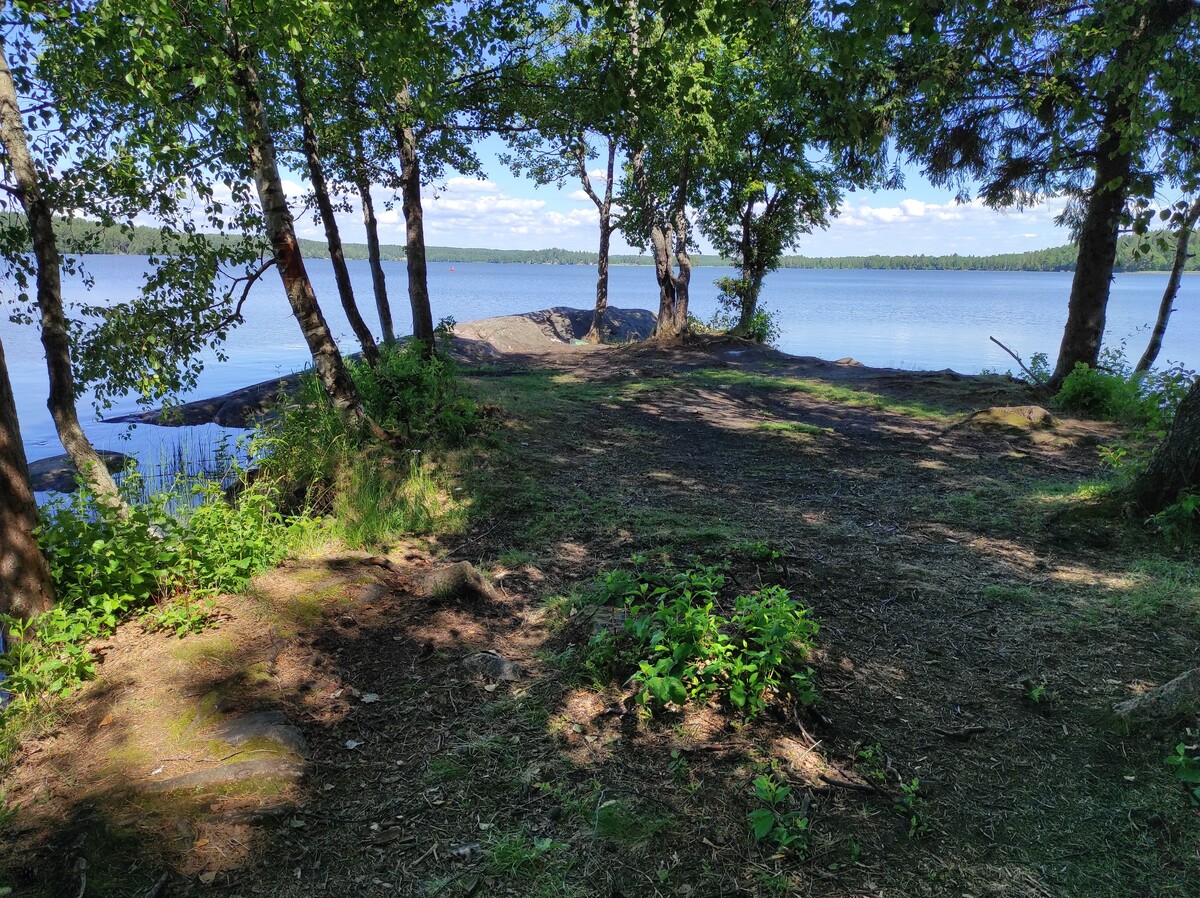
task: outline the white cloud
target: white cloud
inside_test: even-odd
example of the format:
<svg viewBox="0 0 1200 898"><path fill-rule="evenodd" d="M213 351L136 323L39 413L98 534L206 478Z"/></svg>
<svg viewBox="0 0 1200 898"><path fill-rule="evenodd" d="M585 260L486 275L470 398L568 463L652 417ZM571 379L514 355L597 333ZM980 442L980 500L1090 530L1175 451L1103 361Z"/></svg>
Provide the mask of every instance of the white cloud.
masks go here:
<svg viewBox="0 0 1200 898"><path fill-rule="evenodd" d="M1030 249L1030 240L1039 239L1045 245L1063 243L1069 239L1065 231L1046 227L1062 209L1065 200L1054 198L1038 206L1021 210L994 210L977 201L958 203L949 198L944 202L932 202L914 197L898 196L893 192L886 196L897 198L891 203L880 202L879 194L847 204L826 231L815 233L803 239L798 251L806 255L928 254L932 255L953 254L983 255Z"/></svg>
<svg viewBox="0 0 1200 898"><path fill-rule="evenodd" d="M461 193L490 193L498 190L497 185L490 180L456 176L450 178L446 181L444 189L448 192Z"/></svg>

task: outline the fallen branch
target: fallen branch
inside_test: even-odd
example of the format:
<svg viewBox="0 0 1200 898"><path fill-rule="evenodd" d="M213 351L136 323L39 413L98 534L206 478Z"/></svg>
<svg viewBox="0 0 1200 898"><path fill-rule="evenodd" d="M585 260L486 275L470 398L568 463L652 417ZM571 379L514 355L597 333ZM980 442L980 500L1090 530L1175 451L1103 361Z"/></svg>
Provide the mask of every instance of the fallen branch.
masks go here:
<svg viewBox="0 0 1200 898"><path fill-rule="evenodd" d="M818 778L823 782L830 786L854 791L865 792L871 794L878 794L887 795L879 787L869 783L860 783L833 778L823 773L819 773Z"/></svg>
<svg viewBox="0 0 1200 898"><path fill-rule="evenodd" d="M981 724L974 724L965 726L957 730L948 730L940 728L933 728L935 733L949 739L961 741L967 741L971 736L985 732L987 727Z"/></svg>
<svg viewBox="0 0 1200 898"><path fill-rule="evenodd" d="M1017 362L1020 367L1028 376L1035 386L1042 387L1046 385L1044 379L1035 374L1014 351L998 340L993 336L989 336L989 340L994 343L1002 349Z"/></svg>

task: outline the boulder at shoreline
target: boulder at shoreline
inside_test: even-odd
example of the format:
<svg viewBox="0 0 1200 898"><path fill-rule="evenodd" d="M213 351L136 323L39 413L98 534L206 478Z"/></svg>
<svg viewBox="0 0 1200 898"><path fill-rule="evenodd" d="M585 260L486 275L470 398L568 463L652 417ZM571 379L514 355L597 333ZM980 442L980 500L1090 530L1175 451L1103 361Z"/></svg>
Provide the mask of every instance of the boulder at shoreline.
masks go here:
<svg viewBox="0 0 1200 898"><path fill-rule="evenodd" d="M29 474L34 490L38 492L53 492L69 493L77 490L76 469L66 453L31 462L28 466ZM98 454L104 462L109 471L115 473L121 471L131 459L125 454L109 450L97 450Z"/></svg>
<svg viewBox="0 0 1200 898"><path fill-rule="evenodd" d="M451 353L457 361L468 365L491 362L507 354L547 351L572 345L584 337L592 324L593 309L555 308L477 320L456 325ZM301 373L295 373L279 378L274 378L215 397L106 419L109 423L136 423L166 426L194 426L212 423L228 428L250 428L298 384ZM655 314L646 310L609 307L606 313L605 339L609 342L623 343L644 340L652 334L656 321Z"/></svg>

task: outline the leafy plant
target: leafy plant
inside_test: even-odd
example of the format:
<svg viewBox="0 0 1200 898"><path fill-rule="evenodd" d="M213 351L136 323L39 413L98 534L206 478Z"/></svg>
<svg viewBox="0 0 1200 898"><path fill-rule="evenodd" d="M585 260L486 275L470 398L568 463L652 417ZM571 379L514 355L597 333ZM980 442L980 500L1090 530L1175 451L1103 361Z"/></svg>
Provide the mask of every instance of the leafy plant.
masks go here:
<svg viewBox="0 0 1200 898"><path fill-rule="evenodd" d="M87 642L101 632L101 627L89 609L69 609L59 606L28 621L0 614L0 626L6 634L7 652L0 657L0 668L6 675L3 687L23 703L35 701L39 695L58 696L69 692L82 681L93 677L95 668L93 658L86 646Z"/></svg>
<svg viewBox="0 0 1200 898"><path fill-rule="evenodd" d="M454 448L464 445L484 424L480 407L468 394L453 362L440 355L427 359L417 345L388 345L381 347L381 359L376 367L351 360L347 365L368 415L404 445L413 449ZM266 478L275 483L280 497L293 507L309 507L324 511L332 506L338 489L353 481L355 464L365 453L378 461L379 447L371 446L365 434L348 432L342 419L331 406L315 376L307 374L273 420L259 429L253 451Z"/></svg>
<svg viewBox="0 0 1200 898"><path fill-rule="evenodd" d="M740 278L721 277L714 282L720 291L718 298L718 307L709 321L704 323L704 330L710 332L728 332L734 330L740 322L743 294L750 289L749 284ZM782 335L779 313L760 308L753 314L742 330L742 334L753 341L774 346Z"/></svg>
<svg viewBox="0 0 1200 898"><path fill-rule="evenodd" d="M1094 369L1080 362L1065 379L1054 401L1061 407L1123 422L1143 428L1152 433L1165 432L1196 374L1177 363L1163 370L1146 373L1135 373L1124 355L1123 347L1114 349L1107 349L1102 353L1100 366Z"/></svg>
<svg viewBox="0 0 1200 898"><path fill-rule="evenodd" d="M1154 525L1169 539L1176 542L1183 542L1195 535L1200 528L1200 494L1192 492L1181 492L1176 501L1151 517L1149 522Z"/></svg>
<svg viewBox="0 0 1200 898"><path fill-rule="evenodd" d="M166 602L145 614L142 623L147 632L169 631L179 638L199 633L215 625L218 618L216 607L212 599L196 602L186 594L175 600Z"/></svg>
<svg viewBox="0 0 1200 898"><path fill-rule="evenodd" d="M709 566L682 571L613 571L602 577L600 592L604 602L625 606L624 643L605 633L593 639L593 665L628 658L635 667L631 680L639 686L638 700L645 705L678 704L722 698L748 718L760 713L774 696L788 695L808 704L815 700L810 670L804 665L818 626L784 588L775 585L733 599L732 615L717 610L727 578L717 567Z"/></svg>
<svg viewBox="0 0 1200 898"><path fill-rule="evenodd" d="M753 784L755 796L763 805L750 811L747 818L755 843L769 842L782 851L806 844L808 819L792 808L791 787L770 775L763 775L755 778Z"/></svg>
<svg viewBox="0 0 1200 898"><path fill-rule="evenodd" d="M908 817L909 829L909 837L913 838L928 829L928 824L923 811L924 800L920 796L920 779L915 777L910 782L900 782L901 795L894 802L894 808L903 816Z"/></svg>
<svg viewBox="0 0 1200 898"><path fill-rule="evenodd" d="M1191 797L1193 804L1200 805L1200 757L1191 754L1197 747L1181 743L1176 746L1174 753L1165 759L1165 763L1173 769L1174 775L1191 789Z"/></svg>

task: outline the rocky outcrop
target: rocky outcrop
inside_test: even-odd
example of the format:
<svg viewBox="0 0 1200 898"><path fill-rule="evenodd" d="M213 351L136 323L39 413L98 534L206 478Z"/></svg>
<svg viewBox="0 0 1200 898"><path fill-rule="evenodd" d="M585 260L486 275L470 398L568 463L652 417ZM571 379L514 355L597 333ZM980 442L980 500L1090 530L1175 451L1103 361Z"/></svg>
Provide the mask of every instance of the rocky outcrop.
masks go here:
<svg viewBox="0 0 1200 898"><path fill-rule="evenodd" d="M34 491L51 491L67 493L72 492L77 488L76 470L66 453L54 456L29 463L29 473ZM123 453L107 450L96 450L110 471L115 473L124 469L131 459Z"/></svg>

